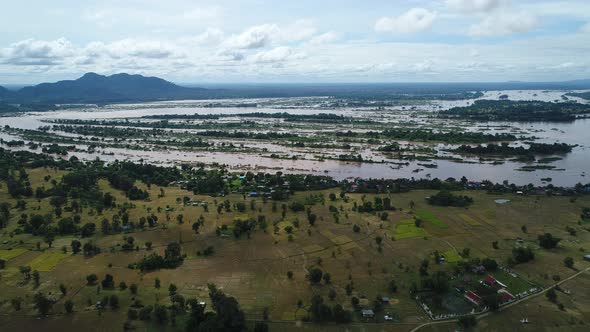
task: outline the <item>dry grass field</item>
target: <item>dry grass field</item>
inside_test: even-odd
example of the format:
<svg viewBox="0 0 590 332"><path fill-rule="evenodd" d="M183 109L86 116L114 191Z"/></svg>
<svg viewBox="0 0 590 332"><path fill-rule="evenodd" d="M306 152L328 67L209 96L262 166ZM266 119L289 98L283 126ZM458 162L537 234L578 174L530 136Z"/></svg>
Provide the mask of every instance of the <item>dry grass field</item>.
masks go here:
<svg viewBox="0 0 590 332"><path fill-rule="evenodd" d="M462 259L459 253L465 248L470 248L470 257L493 258L502 263L506 262L519 237L535 250L535 261L518 265L513 269L528 281L545 286L552 284L554 275L564 278L574 272L562 263L566 256L574 257L577 269L590 266L580 258L590 250L590 226L578 225L579 210L590 203L588 196L572 202L566 197L523 196L510 195L494 196L477 191L465 192L476 202L468 208L438 207L428 205L424 199L435 191L421 191L387 195L397 209L383 222L377 214L352 211L353 203L373 199L373 195L347 194L348 199L328 200L329 192L339 193L337 189L317 192L297 192L286 202L274 202L235 194L224 197L194 195L177 187L163 188L165 195L159 198L160 187L141 187L150 191L151 201L132 201L135 207L129 210L130 220L136 220L153 212L159 219L158 226L125 234L103 236L100 231L100 221L104 218L110 219L117 209L105 210L100 216L89 209L82 210L82 223L97 223L97 234L90 239L102 249L102 253L91 258L71 254L69 246L74 236L57 237L50 248L41 238L28 234L13 234L20 212L13 208L11 224L0 235L0 258L6 260L6 268L0 271L0 330L13 330L18 327L57 330L64 324L94 331L121 329L133 297L146 304L170 302L167 289L170 283L177 285L179 294L208 302L207 284L213 283L238 300L248 319L257 320L268 310L271 330L315 330L317 326L301 322L313 294L321 294L329 303L341 303L345 308L353 309L345 287L351 280L354 286L353 295L370 304L377 295L390 297L391 301L384 311L397 313L401 320L396 323L365 324L357 315L349 331L405 331L430 320L408 293L413 282L419 282L418 269L421 261L437 250L447 258L446 265L431 265L430 271L446 270ZM542 296L481 320L478 330L503 331L518 328L534 330L542 322L546 330L583 330L590 322L588 292L590 276L586 275L565 284L572 294L559 293L566 310L560 310ZM166 244L178 241L187 257L180 268L143 273L127 268L150 252L144 244L151 241L153 251L162 254ZM249 237L217 236L215 230L223 225L231 226L236 218L255 217L264 215L269 226L266 231L258 229ZM297 212L288 211L283 219L280 205L295 201L303 202L311 194L324 196L324 202L308 206L318 218L314 226L309 225L305 211ZM97 286L86 286L86 275L96 273L100 282L107 273L113 275L115 283L138 284L138 295L134 296L128 290L97 290ZM52 295L57 301L48 318L37 322L31 298L38 291ZM112 293L118 294L121 302L119 311L106 310L100 317L93 304ZM305 275L313 266L331 274L331 283L311 286ZM545 231L562 238L558 248L549 250L538 249L537 236ZM48 199L27 199L27 213L50 213ZM38 169L29 172L33 187L45 184L43 177L49 174L56 180L64 173ZM40 273L40 285L35 287L32 281L24 282L19 266L29 266ZM245 203L246 211L218 212L216 206L224 200ZM100 180L101 189L112 193L119 204L128 201L123 193L110 188L106 180ZM176 200L185 196L208 203L208 211L202 206L183 205ZM133 236L139 250L122 251L123 236ZM0 188L0 201L15 204L3 184ZM67 299L75 302L75 313L65 314L63 304ZM190 227L201 215L205 221L198 235ZM14 311L10 299L23 298L22 310ZM398 284L397 293L390 293L387 285L393 278ZM215 254L206 257L197 253L211 245ZM535 323L526 326L514 322L525 316ZM456 324L428 328L434 330L455 330ZM329 209L331 204L339 210L337 223ZM343 327L328 325L321 329L340 331ZM67 295L61 296L59 284L67 285ZM577 236L571 236L565 226L576 228ZM331 289L337 293L333 302L327 299ZM154 288L155 278L161 279L162 288ZM510 199L506 204L494 203L497 198ZM423 220L421 227L415 227L415 216ZM155 327L138 323L139 329L151 329ZM176 217L183 214L184 223L178 224ZM355 224L361 227L359 232L352 231ZM498 249L492 248L493 241L498 241ZM413 209L409 208L411 200L417 204ZM294 274L292 280L287 277L289 270ZM287 226L293 228L291 235L287 234ZM381 251L376 240L382 238ZM526 225L527 234L520 229Z"/></svg>

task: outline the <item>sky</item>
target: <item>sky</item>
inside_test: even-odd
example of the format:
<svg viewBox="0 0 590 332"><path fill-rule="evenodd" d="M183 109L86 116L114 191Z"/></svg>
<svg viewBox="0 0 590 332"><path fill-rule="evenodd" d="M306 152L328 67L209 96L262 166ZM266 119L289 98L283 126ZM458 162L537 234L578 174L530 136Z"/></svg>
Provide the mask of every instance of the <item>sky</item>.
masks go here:
<svg viewBox="0 0 590 332"><path fill-rule="evenodd" d="M87 72L110 74L122 72L158 76L174 82L195 83L223 83L420 82L553 81L590 78L590 0L400 0L219 0L213 1L157 0L29 0L3 2L0 18L0 84L28 84L76 78Z"/></svg>

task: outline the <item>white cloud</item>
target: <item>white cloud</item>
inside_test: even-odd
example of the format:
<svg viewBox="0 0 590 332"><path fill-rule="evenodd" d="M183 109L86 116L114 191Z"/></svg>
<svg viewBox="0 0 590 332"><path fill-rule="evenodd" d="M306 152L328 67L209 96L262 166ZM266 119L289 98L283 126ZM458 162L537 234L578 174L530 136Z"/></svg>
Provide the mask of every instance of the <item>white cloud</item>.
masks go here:
<svg viewBox="0 0 590 332"><path fill-rule="evenodd" d="M537 18L532 14L522 11L513 11L503 10L492 14L484 18L481 22L470 27L469 34L477 37L506 35L514 33L528 32L537 26Z"/></svg>
<svg viewBox="0 0 590 332"><path fill-rule="evenodd" d="M2 51L3 62L6 63L16 65L38 65L42 66L47 65L53 65L61 63L64 59L73 55L75 50L71 42L64 38L60 38L52 41L47 41L32 39L23 40L12 44L7 48Z"/></svg>
<svg viewBox="0 0 590 332"><path fill-rule="evenodd" d="M445 0L446 4L450 9L468 13L471 12L487 12L499 7L501 4L501 0Z"/></svg>
<svg viewBox="0 0 590 332"><path fill-rule="evenodd" d="M413 8L398 17L383 17L378 20L375 25L375 30L379 32L404 33L414 33L426 30L432 27L437 15L436 12L427 10L422 8Z"/></svg>
<svg viewBox="0 0 590 332"><path fill-rule="evenodd" d="M291 47L282 46L266 51L262 51L257 53L250 57L250 60L255 63L274 63L283 62L292 59L303 58L305 54L295 52Z"/></svg>
<svg viewBox="0 0 590 332"><path fill-rule="evenodd" d="M215 28L207 28L204 32L196 36L192 41L199 45L213 45L221 43L224 37L224 34L222 30Z"/></svg>
<svg viewBox="0 0 590 332"><path fill-rule="evenodd" d="M333 31L330 31L325 33L315 36L310 40L310 44L315 45L320 45L325 44L332 43L339 40L341 38L340 37L337 33Z"/></svg>
<svg viewBox="0 0 590 332"><path fill-rule="evenodd" d="M585 33L590 33L590 22L586 23L586 24L582 26L581 31Z"/></svg>
<svg viewBox="0 0 590 332"><path fill-rule="evenodd" d="M298 21L280 28L279 31L279 35L277 39L288 42L293 41L299 41L308 39L316 33L317 29L311 20L298 20Z"/></svg>
<svg viewBox="0 0 590 332"><path fill-rule="evenodd" d="M236 49L252 49L261 48L268 45L272 40L279 32L279 27L274 24L265 24L252 27L237 35L234 35L225 41L225 45L229 48Z"/></svg>
<svg viewBox="0 0 590 332"><path fill-rule="evenodd" d="M85 49L86 55L95 57L108 56L112 58L119 59L128 57L132 57L152 59L160 59L176 57L182 57L179 50L175 45L160 41L154 40L146 40L124 39L110 43L94 42L89 44Z"/></svg>

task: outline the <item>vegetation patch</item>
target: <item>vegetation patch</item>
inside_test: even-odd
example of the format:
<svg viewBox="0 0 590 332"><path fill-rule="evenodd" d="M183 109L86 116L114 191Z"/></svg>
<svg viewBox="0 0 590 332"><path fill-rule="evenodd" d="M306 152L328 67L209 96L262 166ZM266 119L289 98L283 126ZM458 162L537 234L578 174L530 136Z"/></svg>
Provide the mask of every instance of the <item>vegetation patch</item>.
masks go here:
<svg viewBox="0 0 590 332"><path fill-rule="evenodd" d="M28 251L26 249L18 248L19 249L5 250L0 250L0 259L3 260L7 261L17 257L23 254Z"/></svg>
<svg viewBox="0 0 590 332"><path fill-rule="evenodd" d="M64 259L70 256L69 254L59 253L46 252L33 259L28 265L32 270L36 270L42 272L48 272L52 270Z"/></svg>
<svg viewBox="0 0 590 332"><path fill-rule="evenodd" d="M423 220L431 223L436 226L443 228L447 228L448 226L434 215L434 214L428 211L422 210L420 211L416 211L416 216Z"/></svg>
<svg viewBox="0 0 590 332"><path fill-rule="evenodd" d="M422 228L416 226L413 220L405 220L396 226L394 238L397 240L412 238L424 237L428 235L426 231Z"/></svg>
<svg viewBox="0 0 590 332"><path fill-rule="evenodd" d="M442 253L442 256L444 256L447 263L456 263L462 261L463 259L456 251L451 249Z"/></svg>
<svg viewBox="0 0 590 332"><path fill-rule="evenodd" d="M474 219L470 216L466 214L459 214L459 217L465 222L472 226L480 226L481 224L481 223Z"/></svg>

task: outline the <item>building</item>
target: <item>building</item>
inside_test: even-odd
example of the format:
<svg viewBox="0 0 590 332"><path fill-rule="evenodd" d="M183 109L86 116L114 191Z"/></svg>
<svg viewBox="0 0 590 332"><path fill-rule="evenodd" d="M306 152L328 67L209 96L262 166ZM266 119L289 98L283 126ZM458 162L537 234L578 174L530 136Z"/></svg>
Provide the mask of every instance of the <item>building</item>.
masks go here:
<svg viewBox="0 0 590 332"><path fill-rule="evenodd" d="M507 288L507 286L496 279L490 275L487 275L482 281L482 283L490 287Z"/></svg>
<svg viewBox="0 0 590 332"><path fill-rule="evenodd" d="M361 312L363 318L373 318L375 315L373 310L369 309L363 309Z"/></svg>
<svg viewBox="0 0 590 332"><path fill-rule="evenodd" d="M481 305L483 301L481 297L476 293L472 291L467 291L464 293L464 297L470 302L477 306L479 306Z"/></svg>
<svg viewBox="0 0 590 332"><path fill-rule="evenodd" d="M500 301L499 299L500 304L503 304L511 302L515 300L515 296L511 294L511 293L504 289L502 289L498 291L498 293L500 296Z"/></svg>
<svg viewBox="0 0 590 332"><path fill-rule="evenodd" d="M590 261L590 255L585 255L584 258L584 260L589 261Z"/></svg>

